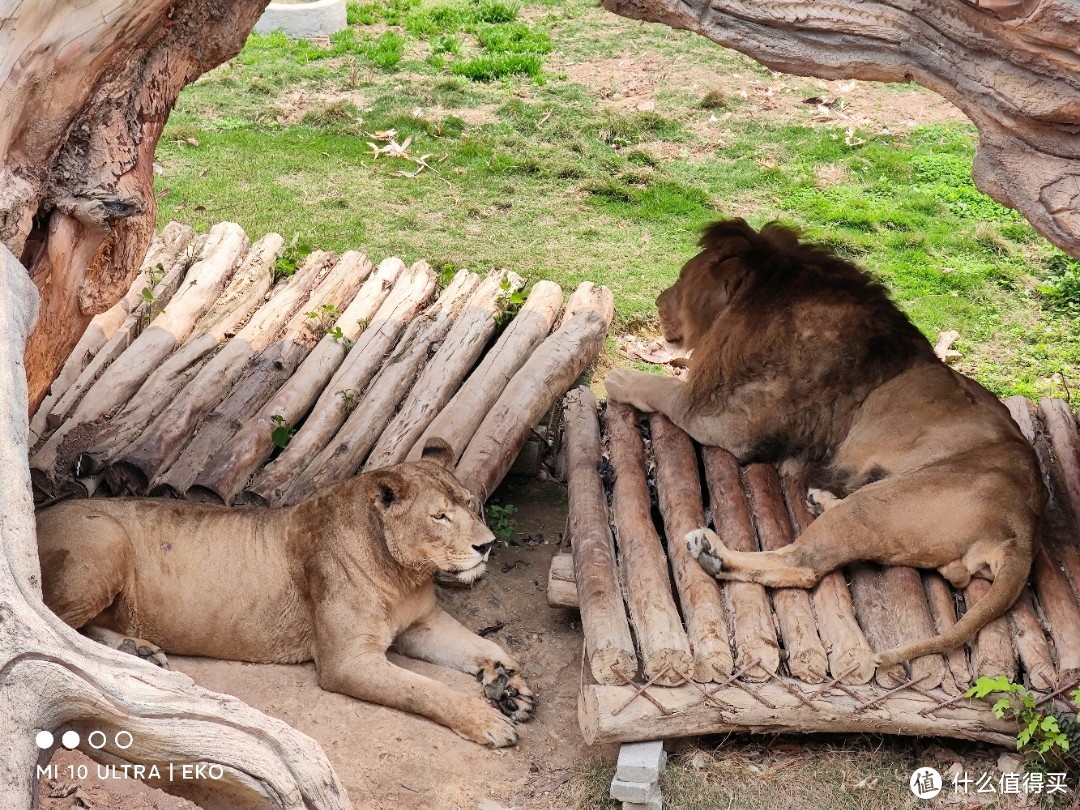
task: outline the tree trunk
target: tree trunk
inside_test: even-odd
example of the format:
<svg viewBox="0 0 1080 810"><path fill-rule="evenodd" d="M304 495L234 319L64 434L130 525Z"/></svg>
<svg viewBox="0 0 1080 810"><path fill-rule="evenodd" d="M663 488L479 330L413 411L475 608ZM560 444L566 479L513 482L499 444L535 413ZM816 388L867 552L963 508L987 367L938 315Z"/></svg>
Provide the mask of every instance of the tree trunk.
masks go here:
<svg viewBox="0 0 1080 810"><path fill-rule="evenodd" d="M115 304L130 286L152 239L156 215L152 168L155 146L182 86L237 53L267 0L122 0L112 3L87 2L60 6L35 0L12 0L5 5L0 30L0 190L0 239L27 267L42 296L40 316L27 345L25 360L32 414L92 318Z"/></svg>
<svg viewBox="0 0 1080 810"><path fill-rule="evenodd" d="M919 83L943 96L963 111L979 129L980 136L973 174L976 185L991 197L1023 214L1041 234L1075 257L1080 257L1080 122L1080 66L1075 57L1080 44L1080 13L1072 0L930 0L915 4L894 0L870 4L855 0L822 3L800 0L602 0L607 9L624 16L697 32L724 46L738 50L776 71L823 78Z"/></svg>
<svg viewBox="0 0 1080 810"><path fill-rule="evenodd" d="M204 807L348 808L350 803L318 744L283 723L256 712L235 698L210 693L179 673L168 672L84 638L59 621L42 603L28 465L27 386L22 361L38 295L25 270L7 249L0 244L0 321L7 325L0 335L0 426L0 499L5 513L0 525L0 615L4 615L4 631L0 636L0 668L4 673L4 687L0 692L0 738L7 752L0 765L0 807L13 808L32 806L37 789L36 765L50 753L37 750L35 740L38 730L75 730L83 741L79 749L99 762L156 765L165 773L169 762L197 762L222 766L221 779L201 782L163 781L160 787L196 800ZM101 751L90 747L86 736L90 729L124 730L131 734L132 746L121 750L111 739Z"/></svg>

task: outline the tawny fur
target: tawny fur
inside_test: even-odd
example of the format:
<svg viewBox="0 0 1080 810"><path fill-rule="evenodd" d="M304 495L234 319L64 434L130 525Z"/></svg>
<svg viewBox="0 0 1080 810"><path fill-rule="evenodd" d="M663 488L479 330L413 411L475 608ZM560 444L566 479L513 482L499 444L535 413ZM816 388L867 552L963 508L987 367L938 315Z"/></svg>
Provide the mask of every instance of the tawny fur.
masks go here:
<svg viewBox="0 0 1080 810"><path fill-rule="evenodd" d="M315 660L321 687L425 716L478 743L499 746L517 741L512 721L528 718L534 701L511 656L500 646L469 631L436 605L432 574L438 571L468 582L481 576L494 537L478 515L477 505L448 469L453 454L445 443L433 439L421 460L363 474L328 488L300 504L285 508L230 508L164 500L126 498L65 501L38 514L38 537L45 603L68 624L100 639L129 637L152 658L153 644L169 653L248 661L287 663ZM391 664L384 654L393 642L400 653L477 675L493 704Z"/></svg>
<svg viewBox="0 0 1080 810"><path fill-rule="evenodd" d="M727 550L712 531L690 533L691 548L713 557L708 566L720 578L752 581L775 587L810 587L831 570L858 560L937 569L956 587L965 587L973 575L993 580L992 589L945 634L878 653L878 664L884 666L958 646L1013 604L1028 578L1046 499L1035 454L1002 404L976 382L956 372L937 359L928 341L865 272L820 246L800 242L796 233L773 222L756 232L740 218L711 225L702 238L703 251L685 265L678 281L657 298L664 338L693 351L687 383L631 370L613 370L605 380L608 396L648 412L661 411L702 444L726 448L742 462L773 461L804 469L814 485L840 497L793 544L779 551L746 553Z"/></svg>

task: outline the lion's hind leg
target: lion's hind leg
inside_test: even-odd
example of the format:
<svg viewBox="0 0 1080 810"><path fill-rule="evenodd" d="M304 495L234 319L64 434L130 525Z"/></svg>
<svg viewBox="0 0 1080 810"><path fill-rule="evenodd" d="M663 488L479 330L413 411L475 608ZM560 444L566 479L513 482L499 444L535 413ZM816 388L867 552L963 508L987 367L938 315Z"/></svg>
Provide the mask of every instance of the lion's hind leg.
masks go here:
<svg viewBox="0 0 1080 810"><path fill-rule="evenodd" d="M108 647L134 655L166 670L170 669L166 656L161 648L145 640L128 636L103 627L90 625L81 629L83 635Z"/></svg>
<svg viewBox="0 0 1080 810"><path fill-rule="evenodd" d="M777 551L751 552L732 551L726 548L715 533L708 529L698 529L688 533L685 537L689 551L710 575L718 579L754 582L770 587L787 587L810 588L829 570L816 570L804 564L796 544Z"/></svg>

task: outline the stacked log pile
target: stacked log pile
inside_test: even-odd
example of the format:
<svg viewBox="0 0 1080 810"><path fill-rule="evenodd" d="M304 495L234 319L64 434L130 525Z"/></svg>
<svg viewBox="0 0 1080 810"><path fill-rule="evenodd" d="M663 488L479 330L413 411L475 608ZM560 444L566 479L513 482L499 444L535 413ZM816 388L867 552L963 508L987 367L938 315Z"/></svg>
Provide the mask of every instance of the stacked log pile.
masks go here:
<svg viewBox="0 0 1080 810"><path fill-rule="evenodd" d="M748 551L777 549L789 543L814 519L806 503L806 484L765 464L740 465L726 450L698 446L667 418L610 402L600 416L589 392L577 389L567 395L564 427L570 473L571 553L555 555L549 579L549 604L579 607L592 682L583 685L578 712L588 742L629 741L735 731L842 731L949 736L1014 744L1016 722L995 717L988 703L962 697L977 677L1003 675L1047 696L1048 704L1080 682L1080 426L1066 402L1047 399L1036 405L1016 396L1005 403L1038 454L1051 496L1043 541L1028 588L1006 615L984 627L966 646L879 672L873 662L874 651L938 634L986 593L989 584L979 579L959 593L935 572L860 563L830 574L812 589L772 589L750 583L716 582L687 554L685 532L709 524L730 548ZM587 500L575 494L576 479L598 489L607 464L608 505L596 491ZM619 679L611 677L613 650L618 652Z"/></svg>
<svg viewBox="0 0 1080 810"><path fill-rule="evenodd" d="M460 271L438 294L436 275L423 260L409 267L394 257L375 264L360 252L309 254L293 275L280 276L275 270L284 239L272 233L251 244L240 226L223 222L201 237L172 222L158 235L127 298L94 320L33 420L32 478L37 501L79 495L156 495L223 503L286 505L351 474L415 458L428 437L445 436L462 460L458 475L472 491L485 497L498 485L539 420L598 355L613 314L611 292L586 282L571 295L556 327L564 293L551 281L536 284L519 312L507 311L508 302L525 284L515 273Z"/></svg>

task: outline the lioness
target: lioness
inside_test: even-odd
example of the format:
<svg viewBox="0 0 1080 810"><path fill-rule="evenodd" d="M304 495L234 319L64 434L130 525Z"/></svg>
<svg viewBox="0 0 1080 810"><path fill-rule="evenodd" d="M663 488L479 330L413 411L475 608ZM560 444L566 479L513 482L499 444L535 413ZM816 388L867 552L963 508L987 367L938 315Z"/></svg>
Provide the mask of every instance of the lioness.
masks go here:
<svg viewBox="0 0 1080 810"><path fill-rule="evenodd" d="M163 663L162 649L170 653L269 663L315 661L320 687L428 717L470 740L495 747L512 745L517 738L513 722L528 719L535 702L512 657L495 643L471 632L436 605L432 574L440 571L468 584L483 574L494 537L478 516L471 497L450 472L454 453L444 441L430 440L420 460L362 474L325 489L297 505L284 508L231 508L176 501L126 498L67 501L39 513L37 523L45 603L68 624L98 639ZM403 654L477 675L491 704L389 663L385 654L391 643Z"/></svg>
<svg viewBox="0 0 1080 810"><path fill-rule="evenodd" d="M863 271L819 246L800 242L794 231L771 222L757 233L741 218L711 224L700 241L704 250L685 265L677 282L657 298L662 330L667 341L693 350L687 383L631 370L613 370L605 380L608 396L648 412L661 411L700 443L725 448L741 461L786 461L789 467L804 467L826 510L794 543L782 550L750 553L727 550L713 532L703 528L686 535L692 554L717 578L750 581L773 587L811 587L827 572L857 560L936 569L957 588L965 587L974 575L993 580L992 588L948 632L877 654L879 667L956 647L1010 607L1025 586L1046 500L1034 451L995 396L938 360L927 340Z"/></svg>

